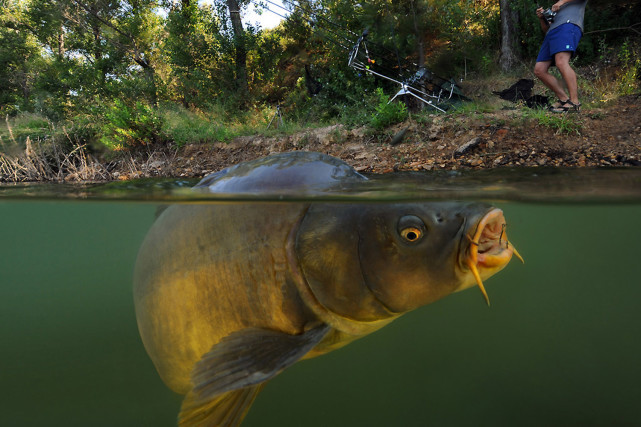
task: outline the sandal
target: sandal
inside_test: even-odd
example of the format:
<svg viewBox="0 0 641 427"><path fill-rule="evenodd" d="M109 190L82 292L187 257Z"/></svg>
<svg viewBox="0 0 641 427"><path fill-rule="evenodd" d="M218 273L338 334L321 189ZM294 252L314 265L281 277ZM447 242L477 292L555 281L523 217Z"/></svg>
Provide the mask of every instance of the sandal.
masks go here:
<svg viewBox="0 0 641 427"><path fill-rule="evenodd" d="M548 107L548 111L555 113L564 113L569 111L571 107L568 107L565 105L570 104L574 106L575 104L571 103L570 99L568 98L567 100L563 101L559 99L555 102L559 105L552 105Z"/></svg>
<svg viewBox="0 0 641 427"><path fill-rule="evenodd" d="M579 113L582 104L580 102L576 104L569 100L564 104L569 104L570 106L567 110L567 112Z"/></svg>

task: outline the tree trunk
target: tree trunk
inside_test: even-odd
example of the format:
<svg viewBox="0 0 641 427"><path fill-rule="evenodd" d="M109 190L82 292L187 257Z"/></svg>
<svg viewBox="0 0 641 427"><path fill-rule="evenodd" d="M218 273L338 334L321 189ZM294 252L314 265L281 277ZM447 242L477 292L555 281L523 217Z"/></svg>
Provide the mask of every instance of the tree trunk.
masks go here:
<svg viewBox="0 0 641 427"><path fill-rule="evenodd" d="M512 7L509 0L500 0L501 39L499 64L502 71L507 72L513 69L513 68L519 61L516 40L516 29L518 21L518 14Z"/></svg>
<svg viewBox="0 0 641 427"><path fill-rule="evenodd" d="M246 99L248 91L246 66L247 54L245 44L245 36L240 15L240 8L238 0L227 0L227 5L229 10L233 33L234 33L235 55L236 79L237 84L242 100Z"/></svg>
<svg viewBox="0 0 641 427"><path fill-rule="evenodd" d="M150 98L149 100L154 108L158 107L157 92L157 86L155 78L155 69L150 62L145 59L143 55L138 52L136 52L133 60L143 68L144 74L148 84L148 89L147 91Z"/></svg>
<svg viewBox="0 0 641 427"><path fill-rule="evenodd" d="M417 58L418 62L417 65L418 69L417 72L425 68L425 37L424 30L419 27L417 13L413 0L411 0L411 6L415 33L417 40ZM427 92L426 82L425 78L421 78L417 83L421 91ZM422 110L427 106L422 102L419 103L419 108ZM420 16L421 12L420 10L418 14Z"/></svg>
<svg viewBox="0 0 641 427"><path fill-rule="evenodd" d="M103 52L101 42L101 27L99 22L92 20L91 25L92 32L93 36L93 45L94 67L99 75L101 87L104 87L106 80L106 74L104 65L102 62L103 56ZM91 15L96 15L99 13L95 10Z"/></svg>
<svg viewBox="0 0 641 427"><path fill-rule="evenodd" d="M60 31L58 34L58 41L57 39L58 47L58 56L61 60L62 59L65 53L65 45L64 28L62 24L60 26Z"/></svg>
<svg viewBox="0 0 641 427"><path fill-rule="evenodd" d="M411 5L413 17L413 21L415 33L417 40L417 49L418 65L417 63L419 69L425 67L425 40L424 31L419 28L416 10L415 8L414 1L412 0Z"/></svg>
<svg viewBox="0 0 641 427"><path fill-rule="evenodd" d="M191 100L190 91L193 85L188 76L192 76L192 67L193 61L187 61L187 64L183 60L182 65L186 68L185 73L186 76L181 79L180 89L181 93L182 104L185 109L189 109L192 105ZM191 0L181 0L181 6L180 13L182 17L181 20L185 37L192 38L192 15L190 7L191 5Z"/></svg>

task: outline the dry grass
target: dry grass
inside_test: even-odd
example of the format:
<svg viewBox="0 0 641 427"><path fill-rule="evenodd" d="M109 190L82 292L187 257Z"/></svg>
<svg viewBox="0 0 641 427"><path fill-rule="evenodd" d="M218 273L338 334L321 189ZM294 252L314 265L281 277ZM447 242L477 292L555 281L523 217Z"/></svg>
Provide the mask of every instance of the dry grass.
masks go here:
<svg viewBox="0 0 641 427"><path fill-rule="evenodd" d="M111 175L111 179L123 180L128 179L147 178L168 176L172 176L172 166L176 160L178 151L176 149L172 149L165 147L159 147L144 152L140 151L135 153L127 152L122 153L111 165L114 171Z"/></svg>
<svg viewBox="0 0 641 427"><path fill-rule="evenodd" d="M71 149L65 148L63 144L53 141L44 143L39 140L33 141L28 136L24 143L24 148L15 139L8 121L7 126L10 137L9 142L0 141L0 182L59 181L103 181L109 179L107 168L86 152L85 145L69 143Z"/></svg>

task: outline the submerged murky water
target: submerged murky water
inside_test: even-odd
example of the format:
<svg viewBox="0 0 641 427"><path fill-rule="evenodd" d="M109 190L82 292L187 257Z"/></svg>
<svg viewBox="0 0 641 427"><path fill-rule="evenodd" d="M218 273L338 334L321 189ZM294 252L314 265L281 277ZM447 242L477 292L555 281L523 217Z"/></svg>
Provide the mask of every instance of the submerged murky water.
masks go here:
<svg viewBox="0 0 641 427"><path fill-rule="evenodd" d="M293 200L330 198L391 203L401 200L458 198L488 200L504 210L511 240L527 261L523 266L516 261L485 283L493 305L488 309L478 289L467 290L405 315L383 329L330 354L294 365L269 383L257 399L243 425L252 426L533 425L640 425L641 367L639 361L641 321L638 255L641 238L641 173L635 170L531 171L418 175L378 179L370 186L326 194L237 196ZM0 186L0 386L0 426L173 426L182 398L165 387L144 350L137 331L132 295L132 273L138 248L153 221L157 204L171 202L218 203L212 199L194 198L186 188L193 182L153 182L83 186Z"/></svg>

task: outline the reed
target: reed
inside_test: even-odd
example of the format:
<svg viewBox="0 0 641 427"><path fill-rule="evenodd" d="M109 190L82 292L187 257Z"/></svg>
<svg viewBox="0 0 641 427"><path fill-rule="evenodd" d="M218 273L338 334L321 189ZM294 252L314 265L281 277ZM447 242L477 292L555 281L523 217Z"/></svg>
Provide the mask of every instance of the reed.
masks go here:
<svg viewBox="0 0 641 427"><path fill-rule="evenodd" d="M27 136L24 149L19 149L15 141L10 142L14 147L3 147L0 151L0 182L28 182L35 181L72 182L103 181L109 179L109 173L106 167L86 152L86 145L74 144L68 149L58 142L48 142L44 143L39 140L33 141Z"/></svg>

